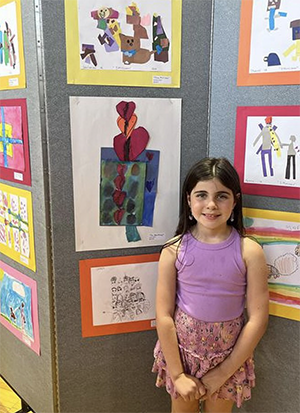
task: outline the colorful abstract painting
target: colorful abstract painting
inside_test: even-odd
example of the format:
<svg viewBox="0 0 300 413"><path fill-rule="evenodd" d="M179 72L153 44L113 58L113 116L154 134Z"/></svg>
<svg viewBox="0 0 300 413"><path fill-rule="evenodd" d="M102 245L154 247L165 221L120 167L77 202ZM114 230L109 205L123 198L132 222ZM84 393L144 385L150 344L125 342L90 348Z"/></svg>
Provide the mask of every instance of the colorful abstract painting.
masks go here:
<svg viewBox="0 0 300 413"><path fill-rule="evenodd" d="M240 176L243 193L286 198L300 199L300 106L294 106L263 106L237 107L235 149L234 164Z"/></svg>
<svg viewBox="0 0 300 413"><path fill-rule="evenodd" d="M179 203L180 139L181 121L181 99L155 99L155 105L153 99L137 98L128 98L70 97L74 200L76 251L121 248L162 244L172 237L177 224ZM172 205L171 209L165 207L165 205ZM172 179L170 179L170 169L172 174Z"/></svg>
<svg viewBox="0 0 300 413"><path fill-rule="evenodd" d="M252 236L262 245L266 257L269 273L270 314L300 321L300 214L296 213L244 208L244 223L247 235Z"/></svg>
<svg viewBox="0 0 300 413"><path fill-rule="evenodd" d="M157 278L159 254L142 254L144 255L84 260L80 261L80 283L82 328L82 336L87 337L134 332L155 329L155 295Z"/></svg>
<svg viewBox="0 0 300 413"><path fill-rule="evenodd" d="M180 87L180 49L181 27L181 0L153 0L149 2L142 0L135 2L120 0L111 0L105 4L97 4L92 0L65 0L66 20L67 60L68 83L99 84L145 86Z"/></svg>
<svg viewBox="0 0 300 413"><path fill-rule="evenodd" d="M0 0L0 90L5 90L25 88L26 87L25 80L25 69L23 47L22 22L21 15L21 0Z"/></svg>
<svg viewBox="0 0 300 413"><path fill-rule="evenodd" d="M142 126L135 128L138 119L135 113L136 105L133 101L130 102L122 101L116 105L116 111L118 114L117 124L121 132L113 138L113 148L101 148L101 173L100 196L100 225L121 225L126 226L126 234L128 242L137 241L141 239L137 230L137 226L152 225L158 178L159 164L159 151L148 151L147 147L150 137L148 131Z"/></svg>
<svg viewBox="0 0 300 413"><path fill-rule="evenodd" d="M239 56L237 82L238 86L265 85L279 85L300 84L300 23L299 0L241 0L240 33Z"/></svg>
<svg viewBox="0 0 300 413"><path fill-rule="evenodd" d="M28 132L27 111L26 99L15 99L13 100L0 100L0 178L2 179L20 183L30 186L31 184L31 178L29 154Z"/></svg>
<svg viewBox="0 0 300 413"><path fill-rule="evenodd" d="M31 193L28 191L16 188L0 183L0 252L34 271L36 270L34 242L32 203Z"/></svg>
<svg viewBox="0 0 300 413"><path fill-rule="evenodd" d="M35 281L14 269L0 260L0 323L3 325L18 338L38 354L40 354L40 342L38 317L37 294L37 285Z"/></svg>

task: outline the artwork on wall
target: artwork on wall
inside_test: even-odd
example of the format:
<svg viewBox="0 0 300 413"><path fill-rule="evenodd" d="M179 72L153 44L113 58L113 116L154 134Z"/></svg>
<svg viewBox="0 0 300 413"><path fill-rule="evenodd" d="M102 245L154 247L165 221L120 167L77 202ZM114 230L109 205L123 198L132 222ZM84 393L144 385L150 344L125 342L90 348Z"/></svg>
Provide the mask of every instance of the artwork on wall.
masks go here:
<svg viewBox="0 0 300 413"><path fill-rule="evenodd" d="M0 90L5 90L25 88L26 87L24 58L21 10L21 0L0 0Z"/></svg>
<svg viewBox="0 0 300 413"><path fill-rule="evenodd" d="M87 337L133 332L155 329L155 295L159 254L144 254L144 255L94 259L80 260L80 282L82 329L82 336Z"/></svg>
<svg viewBox="0 0 300 413"><path fill-rule="evenodd" d="M266 257L269 273L270 314L300 321L300 218L300 213L295 213L245 208L243 209L244 219L244 223L247 235L252 236L262 245Z"/></svg>
<svg viewBox="0 0 300 413"><path fill-rule="evenodd" d="M111 0L104 5L98 4L92 0L65 0L67 59L67 82L73 84L88 84L130 86L159 87L180 87L181 37L181 16L182 0L153 0L149 2L142 0L136 2L120 0Z"/></svg>
<svg viewBox="0 0 300 413"><path fill-rule="evenodd" d="M11 267L0 261L0 323L3 325L19 339L39 355L40 353L40 341L38 315L37 285L34 280L19 272Z"/></svg>
<svg viewBox="0 0 300 413"><path fill-rule="evenodd" d="M237 108L234 164L240 176L243 193L286 198L299 199L300 191L300 168L299 164L300 150L300 106L276 106L248 107L246 106Z"/></svg>
<svg viewBox="0 0 300 413"><path fill-rule="evenodd" d="M16 188L0 183L0 252L4 254L28 268L34 271L36 270L34 243L33 218L32 207L32 199L31 194L29 191Z"/></svg>
<svg viewBox="0 0 300 413"><path fill-rule="evenodd" d="M239 54L237 84L239 86L264 85L279 85L300 84L300 56L299 52L300 44L300 25L299 0L242 0L241 5L240 28Z"/></svg>
<svg viewBox="0 0 300 413"><path fill-rule="evenodd" d="M181 106L181 99L121 98L96 97L70 97L72 156L74 200L76 251L108 249L145 246L150 245L161 245L173 236L178 221L180 157ZM173 205L170 210L166 205Z"/></svg>
<svg viewBox="0 0 300 413"><path fill-rule="evenodd" d="M15 99L11 100L0 100L0 178L14 182L22 183L31 186L31 179L29 153L28 133L27 112L26 99Z"/></svg>

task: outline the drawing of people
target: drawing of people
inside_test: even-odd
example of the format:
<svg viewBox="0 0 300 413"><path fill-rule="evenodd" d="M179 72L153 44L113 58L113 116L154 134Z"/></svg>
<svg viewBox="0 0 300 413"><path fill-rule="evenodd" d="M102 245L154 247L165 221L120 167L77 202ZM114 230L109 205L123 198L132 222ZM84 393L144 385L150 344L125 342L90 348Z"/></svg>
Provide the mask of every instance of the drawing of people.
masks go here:
<svg viewBox="0 0 300 413"><path fill-rule="evenodd" d="M298 19L290 22L290 27L292 30L292 39L294 42L287 50L282 53L286 57L295 50L293 57L292 55L292 60L295 61L300 60L300 19Z"/></svg>
<svg viewBox="0 0 300 413"><path fill-rule="evenodd" d="M268 21L269 19L269 24L268 29L269 31L276 30L278 29L275 26L275 18L284 17L286 17L288 13L279 11L281 4L281 0L268 0L267 12L268 11L269 12ZM277 13L276 15L276 11L277 9Z"/></svg>
<svg viewBox="0 0 300 413"><path fill-rule="evenodd" d="M296 140L296 136L292 135L290 137L290 143L282 143L282 147L286 146L288 147L287 156L287 162L286 166L285 179L290 179L291 169L291 165L292 163L293 175L293 179L296 179L296 152L294 144Z"/></svg>
<svg viewBox="0 0 300 413"><path fill-rule="evenodd" d="M260 127L261 131L254 141L253 148L261 138L262 139L262 143L256 153L261 155L261 159L263 175L265 178L267 175L266 160L266 156L268 157L268 161L270 173L270 177L274 175L274 172L272 164L272 146L280 158L282 152L280 151L281 143L279 138L275 130L278 128L274 125L272 125L272 117L270 116L265 118L266 125L264 126L261 124L257 125Z"/></svg>
<svg viewBox="0 0 300 413"><path fill-rule="evenodd" d="M14 42L15 35L11 33L13 32L12 31L8 25L7 21L6 23L7 41L7 47L9 54L9 58L10 64L15 70L16 60L16 56Z"/></svg>
<svg viewBox="0 0 300 413"><path fill-rule="evenodd" d="M114 52L119 50L120 39L119 41L120 28L119 24L117 20L119 16L119 12L111 8L103 7L98 10L91 12L91 17L98 21L97 28L103 31L103 34L99 34L98 39L101 45L105 47L106 52Z"/></svg>
<svg viewBox="0 0 300 413"><path fill-rule="evenodd" d="M20 308L19 306L21 317L21 324L22 330L25 330L26 319L24 309L25 305L24 302L22 302Z"/></svg>
<svg viewBox="0 0 300 413"><path fill-rule="evenodd" d="M16 320L16 316L14 311L12 307L10 305L10 316L11 320L15 322Z"/></svg>

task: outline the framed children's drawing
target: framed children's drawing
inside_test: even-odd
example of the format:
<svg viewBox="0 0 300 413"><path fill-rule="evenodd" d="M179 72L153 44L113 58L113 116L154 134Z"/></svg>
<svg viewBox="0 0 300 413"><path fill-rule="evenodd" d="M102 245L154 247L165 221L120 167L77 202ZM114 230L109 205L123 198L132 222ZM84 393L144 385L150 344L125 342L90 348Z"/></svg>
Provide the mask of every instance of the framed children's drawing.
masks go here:
<svg viewBox="0 0 300 413"><path fill-rule="evenodd" d="M23 45L22 23L21 10L21 0L0 0L0 90L6 90L26 88L25 67Z"/></svg>
<svg viewBox="0 0 300 413"><path fill-rule="evenodd" d="M120 0L111 0L103 7L92 0L65 0L66 38L67 64L67 81L71 84L83 84L154 87L180 87L181 37L181 16L182 0L140 0L135 2Z"/></svg>
<svg viewBox="0 0 300 413"><path fill-rule="evenodd" d="M87 337L126 333L155 329L155 295L159 254L145 254L143 255L81 260L79 264L80 272L80 284L82 327L82 336Z"/></svg>
<svg viewBox="0 0 300 413"><path fill-rule="evenodd" d="M300 25L299 0L241 0L239 55L237 81L237 86L268 85L285 85L300 84L300 61L299 57L300 37Z"/></svg>
<svg viewBox="0 0 300 413"><path fill-rule="evenodd" d="M269 270L268 283L269 281L269 294L270 298L269 309L270 314L273 315L300 321L300 218L299 213L295 213L247 208L243 208L244 222L247 235L254 237L260 244L263 248Z"/></svg>
<svg viewBox="0 0 300 413"><path fill-rule="evenodd" d="M78 97L70 97L70 105L74 206L76 251L140 247L147 246L162 245L172 237L177 223L179 211L180 151L181 123L181 99L94 97ZM172 208L166 209L165 205L172 205Z"/></svg>
<svg viewBox="0 0 300 413"><path fill-rule="evenodd" d="M31 184L31 178L29 152L28 131L27 110L26 99L13 99L9 100L0 100L0 178L8 181L20 183L30 186Z"/></svg>
<svg viewBox="0 0 300 413"><path fill-rule="evenodd" d="M34 242L33 215L32 206L32 199L31 192L21 189L0 183L0 253L2 253L33 271L36 271L36 266Z"/></svg>
<svg viewBox="0 0 300 413"><path fill-rule="evenodd" d="M1 261L0 262L0 323L19 339L39 355L40 353L40 341L38 315L37 284L34 280L23 274Z"/></svg>
<svg viewBox="0 0 300 413"><path fill-rule="evenodd" d="M300 169L299 165L300 145L300 106L254 106L248 107L237 107L236 122L236 130L234 164L240 176L243 193L250 194L295 199L299 199L300 193Z"/></svg>

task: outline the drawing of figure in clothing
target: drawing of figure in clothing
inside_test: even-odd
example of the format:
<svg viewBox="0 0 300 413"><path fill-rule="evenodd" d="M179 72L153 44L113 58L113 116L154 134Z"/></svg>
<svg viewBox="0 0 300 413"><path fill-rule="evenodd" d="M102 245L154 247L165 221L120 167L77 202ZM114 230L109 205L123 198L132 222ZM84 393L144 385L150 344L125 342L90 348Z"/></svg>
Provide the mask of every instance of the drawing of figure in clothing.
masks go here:
<svg viewBox="0 0 300 413"><path fill-rule="evenodd" d="M281 0L268 0L267 11L269 13L268 20L269 22L268 29L266 30L270 31L277 30L277 28L275 26L275 18L284 17L286 17L288 13L279 11L281 4ZM277 14L276 12L277 10Z"/></svg>
<svg viewBox="0 0 300 413"><path fill-rule="evenodd" d="M281 142L276 132L277 126L272 124L272 117L270 116L265 118L266 125L264 126L261 124L257 125L260 127L261 131L254 141L253 148L261 138L262 139L262 143L256 153L261 155L261 159L263 175L265 177L267 176L266 159L265 159L267 155L269 167L270 172L270 176L274 176L274 172L272 162L272 147L276 152L278 157L282 156L281 155Z"/></svg>
<svg viewBox="0 0 300 413"><path fill-rule="evenodd" d="M296 140L296 136L292 135L290 137L290 143L283 143L281 147L286 146L288 147L287 156L287 162L286 166L285 179L290 179L291 171L291 163L292 165L292 169L293 179L296 179L296 150L294 144Z"/></svg>
<svg viewBox="0 0 300 413"><path fill-rule="evenodd" d="M26 318L24 310L25 305L24 302L22 302L20 308L19 306L21 318L21 324L22 330L25 330Z"/></svg>
<svg viewBox="0 0 300 413"><path fill-rule="evenodd" d="M286 50L283 53L284 57L286 57L293 52L292 56L292 60L295 61L300 60L300 19L298 19L290 22L290 27L292 30L292 39L294 43Z"/></svg>
<svg viewBox="0 0 300 413"><path fill-rule="evenodd" d="M95 20L97 20L97 28L101 30L103 33L99 34L98 39L101 45L105 48L106 52L115 52L119 50L120 42L119 35L121 31L119 23L117 19L119 18L119 11L107 7L103 7L98 10L92 11L90 16Z"/></svg>

